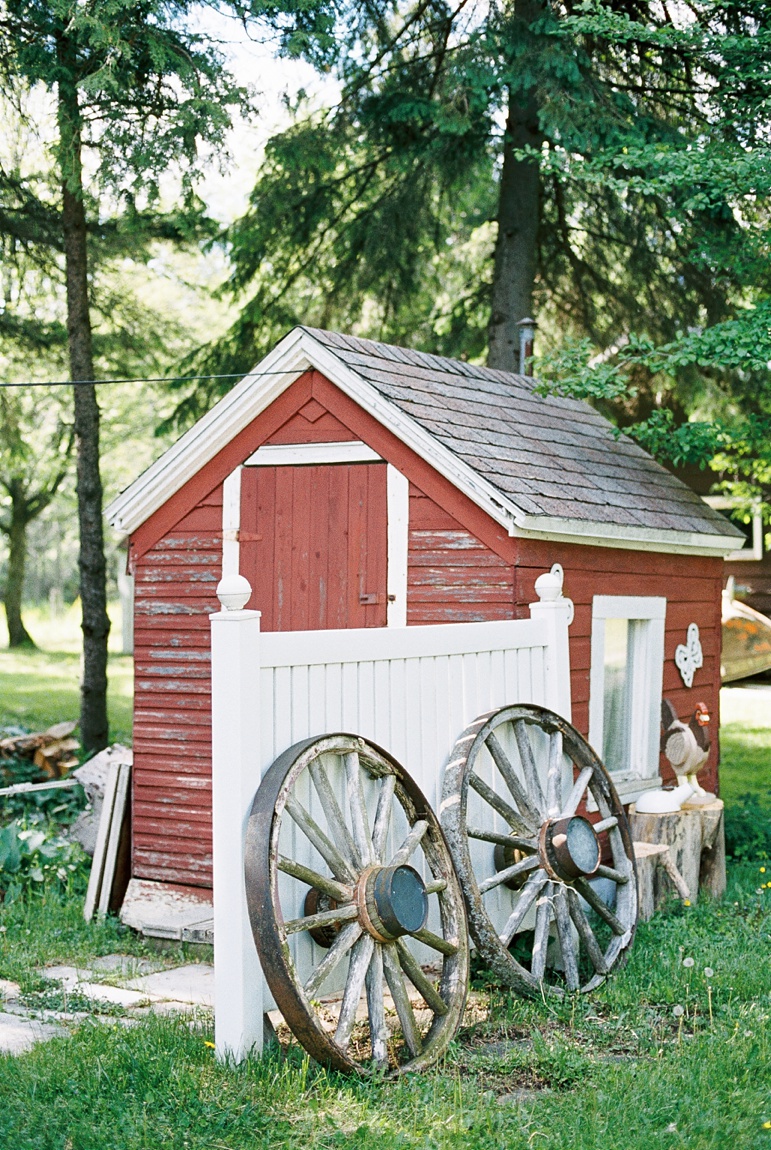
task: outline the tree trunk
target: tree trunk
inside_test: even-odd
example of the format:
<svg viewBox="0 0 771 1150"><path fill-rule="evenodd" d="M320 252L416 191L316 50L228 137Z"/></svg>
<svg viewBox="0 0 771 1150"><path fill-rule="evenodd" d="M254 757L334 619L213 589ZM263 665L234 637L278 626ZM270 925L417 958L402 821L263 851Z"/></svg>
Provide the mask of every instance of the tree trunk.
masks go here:
<svg viewBox="0 0 771 1150"><path fill-rule="evenodd" d="M80 543L79 566L83 640L83 675L81 689L81 740L85 750L94 751L104 748L108 741L107 694L107 644L110 625L106 607L106 568L104 552L102 509L102 487L99 466L99 411L94 384L78 382L74 387L74 422L77 456L77 490ZM88 285L87 235L83 193L81 158L82 152L80 113L76 85L68 78L59 82L58 116L63 206L62 217L66 273L67 321L71 378L75 381L88 381L94 378ZM60 60L69 71L74 65L70 46L63 36L59 46Z"/></svg>
<svg viewBox="0 0 771 1150"><path fill-rule="evenodd" d="M4 605L7 622L10 648L27 647L35 647L34 641L25 628L21 613L27 549L27 539L26 535L28 522L26 500L22 491L12 490L11 499L10 520L7 531L9 550L4 598Z"/></svg>
<svg viewBox="0 0 771 1150"><path fill-rule="evenodd" d="M540 149L544 136L539 127L537 92L532 88L524 92L515 92L510 95L500 184L490 322L488 332L488 366L510 371L519 371L519 320L532 316L540 207L540 175L537 160L517 159L515 152L526 147ZM522 25L522 35L527 36L530 25L543 14L544 8L540 0L516 0L515 20Z"/></svg>

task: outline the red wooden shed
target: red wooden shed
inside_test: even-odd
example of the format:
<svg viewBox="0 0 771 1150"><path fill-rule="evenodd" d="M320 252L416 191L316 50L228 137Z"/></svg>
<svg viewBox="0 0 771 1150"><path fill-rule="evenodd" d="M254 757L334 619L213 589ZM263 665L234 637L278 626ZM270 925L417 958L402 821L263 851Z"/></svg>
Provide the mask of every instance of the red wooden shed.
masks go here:
<svg viewBox="0 0 771 1150"><path fill-rule="evenodd" d="M129 569L135 577L135 679L133 809L133 876L207 888L211 883L211 834L209 614L219 607L214 591L223 572L245 574L254 590L249 606L261 610L263 630L281 631L505 619L526 615L537 576L559 561L576 611L570 634L574 722L604 756L625 802L660 782L659 717L662 690L684 717L702 700L717 721L720 678L720 607L724 555L736 549L739 531L584 402L537 394L531 378L361 339L299 326L108 508L109 521L129 538ZM718 751L715 734L705 785L716 788Z"/></svg>

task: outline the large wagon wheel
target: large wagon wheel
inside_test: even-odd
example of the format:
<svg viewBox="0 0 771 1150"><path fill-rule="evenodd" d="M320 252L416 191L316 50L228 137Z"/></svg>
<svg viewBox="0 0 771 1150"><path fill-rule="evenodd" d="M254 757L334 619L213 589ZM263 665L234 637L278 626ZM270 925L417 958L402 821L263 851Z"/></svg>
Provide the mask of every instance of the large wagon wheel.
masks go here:
<svg viewBox="0 0 771 1150"><path fill-rule="evenodd" d="M299 742L277 758L260 783L250 815L246 851L246 886L251 926L265 976L283 1018L304 1048L317 1060L342 1071L379 1069L399 1072L425 1068L444 1052L461 1022L468 981L468 939L462 892L437 818L407 772L383 750L351 734L334 734Z"/></svg>
<svg viewBox="0 0 771 1150"><path fill-rule="evenodd" d="M499 980L523 993L591 992L625 958L634 937L637 914L637 893L633 846L623 808L609 776L597 755L574 727L551 710L533 705L508 706L480 716L457 740L443 781L442 824L463 886L471 935L480 955ZM590 794L600 814L594 823L576 812Z"/></svg>

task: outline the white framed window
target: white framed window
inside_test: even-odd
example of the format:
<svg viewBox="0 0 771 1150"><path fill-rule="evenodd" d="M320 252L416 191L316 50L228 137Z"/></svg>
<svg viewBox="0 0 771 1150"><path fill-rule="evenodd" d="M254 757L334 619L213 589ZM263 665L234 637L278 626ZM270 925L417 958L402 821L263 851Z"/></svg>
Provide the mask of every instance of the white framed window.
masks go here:
<svg viewBox="0 0 771 1150"><path fill-rule="evenodd" d="M660 785L659 764L660 721L663 675L666 599L662 597L624 596L594 596L592 609L589 740L611 773L617 790L625 802L632 802L643 791Z"/></svg>

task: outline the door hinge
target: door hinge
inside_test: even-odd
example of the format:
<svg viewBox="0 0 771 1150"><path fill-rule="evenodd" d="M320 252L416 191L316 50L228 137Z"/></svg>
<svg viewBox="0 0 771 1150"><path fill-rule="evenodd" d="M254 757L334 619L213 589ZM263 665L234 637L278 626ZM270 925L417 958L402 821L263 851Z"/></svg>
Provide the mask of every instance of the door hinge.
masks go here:
<svg viewBox="0 0 771 1150"><path fill-rule="evenodd" d="M359 601L360 605L379 605L385 603L385 596L381 593L361 593L359 596Z"/></svg>
<svg viewBox="0 0 771 1150"><path fill-rule="evenodd" d="M225 541L249 543L262 541L263 537L259 534L239 529L223 529L223 540Z"/></svg>

